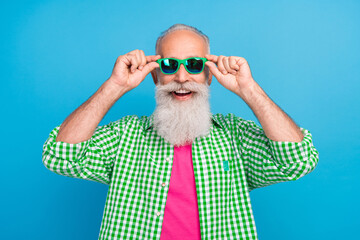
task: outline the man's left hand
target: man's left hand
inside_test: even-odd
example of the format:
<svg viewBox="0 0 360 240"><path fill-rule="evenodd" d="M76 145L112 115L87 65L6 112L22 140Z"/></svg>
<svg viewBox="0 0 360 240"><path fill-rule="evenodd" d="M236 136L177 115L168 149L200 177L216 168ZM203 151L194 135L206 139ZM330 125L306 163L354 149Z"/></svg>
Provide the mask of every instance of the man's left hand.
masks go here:
<svg viewBox="0 0 360 240"><path fill-rule="evenodd" d="M222 85L229 90L242 97L243 92L250 88L255 82L251 74L250 68L246 60L242 57L233 56L227 57L228 56L204 55L209 60L204 64L209 67L210 71L216 78L220 83Z"/></svg>

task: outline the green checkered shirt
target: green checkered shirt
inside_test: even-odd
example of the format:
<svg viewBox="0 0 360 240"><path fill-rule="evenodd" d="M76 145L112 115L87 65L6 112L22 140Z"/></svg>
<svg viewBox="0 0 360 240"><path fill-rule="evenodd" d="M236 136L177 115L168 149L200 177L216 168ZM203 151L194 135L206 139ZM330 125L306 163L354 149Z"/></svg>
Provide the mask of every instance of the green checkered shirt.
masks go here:
<svg viewBox="0 0 360 240"><path fill-rule="evenodd" d="M58 174L95 181L109 185L109 189L104 210L99 239L160 239L165 207L172 168L174 146L164 140L153 127L153 114L149 117L127 116L103 126L97 127L91 139L77 144L55 142L60 125L56 127L50 134L43 147L43 163L50 170ZM196 138L192 144L193 163L199 209L200 226L202 239L257 239L257 235L249 193L253 189L281 182L296 180L312 171L318 163L318 153L312 143L312 135L308 130L301 128L304 138L301 142L278 142L267 138L263 130L252 121L245 120L232 114L225 115L217 114L212 116L212 124L210 132L207 136Z"/></svg>

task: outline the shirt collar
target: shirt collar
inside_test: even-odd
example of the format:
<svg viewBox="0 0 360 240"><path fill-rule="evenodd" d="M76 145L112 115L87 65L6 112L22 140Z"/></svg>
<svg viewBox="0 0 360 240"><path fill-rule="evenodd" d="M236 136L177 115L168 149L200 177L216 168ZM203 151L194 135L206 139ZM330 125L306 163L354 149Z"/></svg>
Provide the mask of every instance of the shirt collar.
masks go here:
<svg viewBox="0 0 360 240"><path fill-rule="evenodd" d="M153 127L154 118L154 114L152 114L148 117L144 117L143 120L143 130L145 130L145 131ZM216 116L212 114L211 117L213 125L214 125L220 128L224 128L223 127L221 123L218 118L214 117Z"/></svg>

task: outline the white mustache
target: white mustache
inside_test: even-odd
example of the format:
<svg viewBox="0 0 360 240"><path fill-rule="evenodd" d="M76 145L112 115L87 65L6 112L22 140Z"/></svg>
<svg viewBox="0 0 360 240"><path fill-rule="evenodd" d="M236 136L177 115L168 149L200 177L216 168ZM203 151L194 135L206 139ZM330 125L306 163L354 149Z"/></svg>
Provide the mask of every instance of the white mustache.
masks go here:
<svg viewBox="0 0 360 240"><path fill-rule="evenodd" d="M172 81L167 84L163 85L158 84L157 87L157 91L161 92L162 93L168 93L181 90L192 91L190 92L196 93L202 95L208 95L208 91L205 90L210 87L206 84L199 83L193 82L177 83L179 82Z"/></svg>

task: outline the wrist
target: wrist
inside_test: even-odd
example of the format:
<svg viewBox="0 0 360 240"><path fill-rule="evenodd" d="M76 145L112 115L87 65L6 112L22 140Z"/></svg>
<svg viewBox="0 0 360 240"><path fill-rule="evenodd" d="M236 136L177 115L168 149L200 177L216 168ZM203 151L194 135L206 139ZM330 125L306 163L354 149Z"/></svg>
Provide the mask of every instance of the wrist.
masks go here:
<svg viewBox="0 0 360 240"><path fill-rule="evenodd" d="M124 94L130 90L123 86L122 86L111 79L111 77L107 80L106 80L100 88L107 93L105 94L108 95L110 97L117 98L117 99L124 95Z"/></svg>
<svg viewBox="0 0 360 240"><path fill-rule="evenodd" d="M255 81L256 80L250 79L247 84L239 88L235 93L245 101L250 100L252 96L258 92L260 87Z"/></svg>

